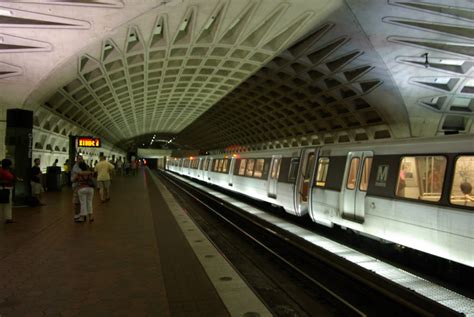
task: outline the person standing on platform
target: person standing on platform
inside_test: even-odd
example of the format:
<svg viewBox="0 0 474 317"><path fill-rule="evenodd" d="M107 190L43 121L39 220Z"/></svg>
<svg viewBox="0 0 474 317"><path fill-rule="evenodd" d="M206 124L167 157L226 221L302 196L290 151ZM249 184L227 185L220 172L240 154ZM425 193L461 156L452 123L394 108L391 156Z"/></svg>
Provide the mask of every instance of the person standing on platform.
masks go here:
<svg viewBox="0 0 474 317"><path fill-rule="evenodd" d="M4 216L6 225L14 222L12 218L12 196L14 185L15 180L24 181L20 178L15 177L11 170L12 161L6 158L1 161L0 174L0 191L2 191L0 198L0 213Z"/></svg>
<svg viewBox="0 0 474 317"><path fill-rule="evenodd" d="M116 164L115 168L116 166L117 175L122 175L123 163L121 159L122 158L119 158L116 163Z"/></svg>
<svg viewBox="0 0 474 317"><path fill-rule="evenodd" d="M76 162L73 167L71 171L71 175L70 179L72 184L73 196L72 203L73 201L74 211L74 220L77 221L81 218L80 211L80 203L77 190L78 190L78 183L76 180L76 175L82 171L79 165L84 162L83 159L82 155L77 155L76 160Z"/></svg>
<svg viewBox="0 0 474 317"><path fill-rule="evenodd" d="M114 170L115 167L109 162L107 162L105 156L101 155L99 163L96 164L95 169L97 173L97 183L100 190L100 194L102 203L110 200L110 186L111 174Z"/></svg>
<svg viewBox="0 0 474 317"><path fill-rule="evenodd" d="M90 222L94 221L93 216L93 209L92 204L94 195L94 191L93 172L88 170L90 169L85 162L82 162L78 165L81 171L75 174L75 180L77 188L77 194L79 198L80 204L80 213L79 218L75 219L76 222L84 222L88 216Z"/></svg>
<svg viewBox="0 0 474 317"><path fill-rule="evenodd" d="M125 160L124 165L125 175L128 175L129 173L130 168L130 164L128 160Z"/></svg>
<svg viewBox="0 0 474 317"><path fill-rule="evenodd" d="M42 206L46 204L42 201L42 194L44 191L41 181L42 173L40 167L40 160L41 159L37 158L34 161L34 165L31 169L31 183L30 181L32 192L32 196L35 198L34 205L37 205Z"/></svg>
<svg viewBox="0 0 474 317"><path fill-rule="evenodd" d="M132 174L133 176L137 175L137 161L134 159L132 159L131 162L131 168Z"/></svg>
<svg viewBox="0 0 474 317"><path fill-rule="evenodd" d="M63 170L65 174L66 180L67 185L69 186L71 184L70 175L70 168L69 159L68 159L64 162L63 166Z"/></svg>

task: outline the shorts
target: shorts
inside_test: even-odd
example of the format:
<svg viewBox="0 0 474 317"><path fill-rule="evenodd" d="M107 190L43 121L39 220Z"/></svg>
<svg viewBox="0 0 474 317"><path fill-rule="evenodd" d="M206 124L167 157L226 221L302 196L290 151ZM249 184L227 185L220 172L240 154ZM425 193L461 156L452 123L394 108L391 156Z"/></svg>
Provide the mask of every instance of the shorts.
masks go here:
<svg viewBox="0 0 474 317"><path fill-rule="evenodd" d="M41 184L36 182L30 182L32 190L32 195L38 195L45 191L43 189L43 188Z"/></svg>
<svg viewBox="0 0 474 317"><path fill-rule="evenodd" d="M109 189L110 187L110 180L106 180L104 181L97 181L98 187L100 189Z"/></svg>

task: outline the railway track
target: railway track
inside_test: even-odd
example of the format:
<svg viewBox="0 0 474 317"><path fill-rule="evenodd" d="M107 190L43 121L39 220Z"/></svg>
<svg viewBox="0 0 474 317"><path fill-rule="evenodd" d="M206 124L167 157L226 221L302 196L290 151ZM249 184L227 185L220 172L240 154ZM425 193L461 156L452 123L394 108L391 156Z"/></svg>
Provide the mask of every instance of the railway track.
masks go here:
<svg viewBox="0 0 474 317"><path fill-rule="evenodd" d="M280 289L276 292L259 293L262 299L276 315L286 315L279 310L282 300L275 297L274 293L280 293L280 297L292 299L284 304L293 307L284 311L297 312L291 315L314 315L312 307L316 307L322 303L310 303L312 297L329 305L334 315L370 316L383 314L389 316L462 316L463 314L378 275L311 243L304 239L281 228L265 221L250 212L238 208L239 204L219 199L222 193L210 194L180 179L161 172L160 175L179 199L186 200L187 208L192 215L194 209L201 209L205 212L198 215L205 224L209 219L209 211L211 211L214 219L234 232L233 242L237 234L257 251L251 251L267 258L267 263L272 262L298 279L301 290L294 291L296 286L277 286L282 283L274 277L275 273L267 264L255 269L263 273L273 286ZM228 255L235 258L244 257L250 252L246 249L238 254ZM243 274L247 281L252 285L252 278ZM215 231L215 225L208 226L211 232ZM218 235L214 233L208 233L209 237ZM248 268L242 270L238 268L240 271L253 271ZM259 287L257 284L254 288L258 291ZM197 203L199 208L193 207ZM267 274L272 270L274 274ZM252 276L252 272L246 273Z"/></svg>

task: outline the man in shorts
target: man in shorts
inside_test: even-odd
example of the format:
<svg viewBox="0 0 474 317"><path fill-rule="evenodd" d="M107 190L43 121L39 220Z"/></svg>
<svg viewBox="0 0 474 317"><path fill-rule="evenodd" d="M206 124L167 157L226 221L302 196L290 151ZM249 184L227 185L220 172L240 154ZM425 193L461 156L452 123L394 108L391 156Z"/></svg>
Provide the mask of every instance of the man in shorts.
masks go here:
<svg viewBox="0 0 474 317"><path fill-rule="evenodd" d="M100 157L100 161L96 164L95 168L95 172L97 172L97 181L100 192L100 195L102 203L110 200L110 186L111 174L115 169L114 165L106 161L105 156L101 155Z"/></svg>

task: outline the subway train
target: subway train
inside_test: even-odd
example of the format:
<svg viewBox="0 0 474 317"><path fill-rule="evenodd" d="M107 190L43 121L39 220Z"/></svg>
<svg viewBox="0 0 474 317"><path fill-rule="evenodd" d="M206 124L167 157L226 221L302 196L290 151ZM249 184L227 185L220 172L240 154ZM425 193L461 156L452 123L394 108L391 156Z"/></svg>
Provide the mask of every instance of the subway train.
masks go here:
<svg viewBox="0 0 474 317"><path fill-rule="evenodd" d="M473 190L474 174L474 137L467 135L451 135L440 138L413 139L367 143L329 144L320 146L238 153L231 155L215 155L181 158L168 158L166 166L169 171L203 181L283 207L286 212L299 216L308 214L314 222L330 227L337 226L386 242L390 242L427 253L474 268L474 194Z"/></svg>

